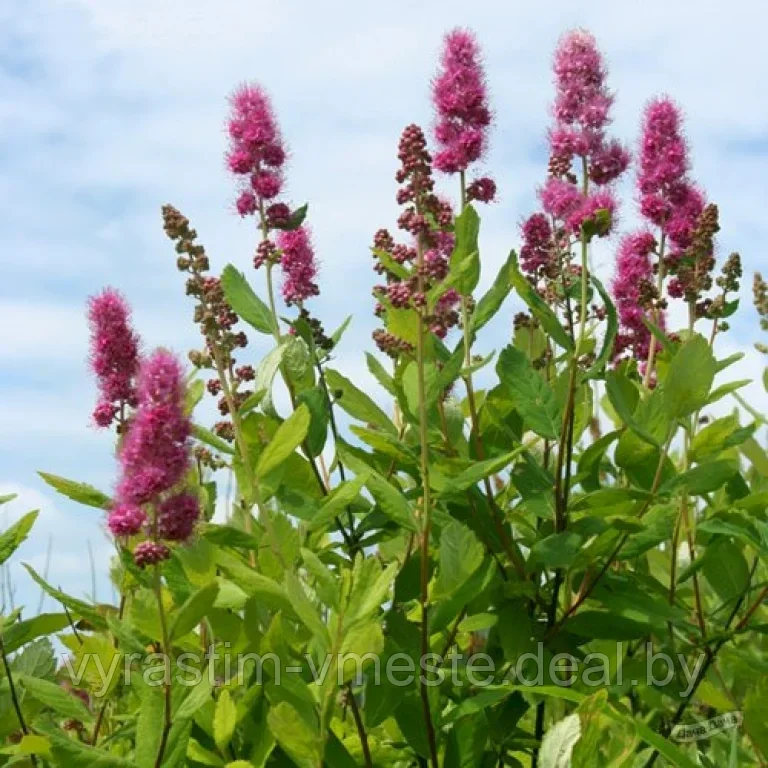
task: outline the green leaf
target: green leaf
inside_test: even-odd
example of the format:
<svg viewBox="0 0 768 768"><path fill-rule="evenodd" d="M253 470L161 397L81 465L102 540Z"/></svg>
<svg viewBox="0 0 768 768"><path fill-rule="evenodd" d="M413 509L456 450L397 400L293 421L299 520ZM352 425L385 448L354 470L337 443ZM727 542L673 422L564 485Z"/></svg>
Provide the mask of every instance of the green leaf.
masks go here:
<svg viewBox="0 0 768 768"><path fill-rule="evenodd" d="M662 386L664 407L670 417L674 419L681 418L697 411L705 405L710 392L716 371L716 362L709 344L702 336L696 335L682 345L671 362Z"/></svg>
<svg viewBox="0 0 768 768"><path fill-rule="evenodd" d="M734 460L716 460L704 463L675 477L668 483L661 488L664 493L682 486L691 494L698 495L710 493L720 488L739 471L738 461Z"/></svg>
<svg viewBox="0 0 768 768"><path fill-rule="evenodd" d="M260 455L256 468L256 475L262 478L286 460L303 442L307 435L310 423L310 412L306 405L302 404L282 423L269 443Z"/></svg>
<svg viewBox="0 0 768 768"><path fill-rule="evenodd" d="M291 214L287 222L279 224L273 225L274 228L285 231L292 231L301 227L306 218L308 210L308 204L305 204L295 209Z"/></svg>
<svg viewBox="0 0 768 768"><path fill-rule="evenodd" d="M370 353L366 352L366 356L367 366L369 371L383 388L394 397L398 396L392 376L386 370L380 361Z"/></svg>
<svg viewBox="0 0 768 768"><path fill-rule="evenodd" d="M312 633L317 639L322 641L326 648L330 647L331 642L328 630L321 618L316 607L308 598L297 576L292 571L286 571L284 578L286 591L294 610L302 622Z"/></svg>
<svg viewBox="0 0 768 768"><path fill-rule="evenodd" d="M221 276L221 284L227 301L238 316L258 331L264 334L270 335L274 334L275 328L274 319L269 308L255 293L242 273L237 270L233 265L229 264L224 269Z"/></svg>
<svg viewBox="0 0 768 768"><path fill-rule="evenodd" d="M611 404L622 422L646 442L660 448L660 441L634 418L633 411L637 403L639 395L634 385L624 375L617 371L607 371L605 378L607 395Z"/></svg>
<svg viewBox="0 0 768 768"><path fill-rule="evenodd" d="M569 351L573 351L574 347L573 341L561 324L550 307L536 292L534 288L520 270L518 264L517 255L514 251L510 254L511 262L511 282L519 295L527 305L548 335L561 347Z"/></svg>
<svg viewBox="0 0 768 768"><path fill-rule="evenodd" d="M367 477L365 483L381 511L393 520L408 530L417 532L419 528L410 505L403 494L378 473L371 471Z"/></svg>
<svg viewBox="0 0 768 768"><path fill-rule="evenodd" d="M513 396L515 406L529 428L544 438L555 439L559 438L563 418L553 390L533 368L525 354L510 344L501 352L496 369L502 384L509 388Z"/></svg>
<svg viewBox="0 0 768 768"><path fill-rule="evenodd" d="M51 758L50 745L50 741L45 737L32 733L30 733L23 736L19 744L19 753L26 755L35 754L49 759Z"/></svg>
<svg viewBox="0 0 768 768"><path fill-rule="evenodd" d="M484 558L484 548L472 531L464 525L457 521L452 521L442 531L440 536L439 559L439 574L436 590L435 597L451 594L466 582L482 563Z"/></svg>
<svg viewBox="0 0 768 768"><path fill-rule="evenodd" d="M570 566L581 548L582 539L579 535L570 531L552 534L535 543L532 548L528 560L528 570L534 570L542 565L551 568L562 568Z"/></svg>
<svg viewBox="0 0 768 768"><path fill-rule="evenodd" d="M549 728L542 741L539 756L539 765L543 768L571 768L571 757L574 747L581 737L581 722L578 714L570 714Z"/></svg>
<svg viewBox="0 0 768 768"><path fill-rule="evenodd" d="M455 219L455 245L450 261L450 275L449 280L452 286L463 296L470 296L479 282L480 272L480 263L478 241L480 222L478 214L471 205L466 205L464 209Z"/></svg>
<svg viewBox="0 0 768 768"><path fill-rule="evenodd" d="M48 473L38 472L38 475L50 486L63 495L81 504L99 509L107 509L112 505L112 500L105 494L90 485L74 481Z"/></svg>
<svg viewBox="0 0 768 768"><path fill-rule="evenodd" d="M293 706L286 701L282 701L275 706L271 708L267 717L268 726L280 746L300 768L316 768L321 764L322 756L322 746L319 734L316 728L312 728L301 716Z"/></svg>
<svg viewBox="0 0 768 768"><path fill-rule="evenodd" d="M26 540L31 529L38 516L39 511L32 511L23 516L19 520L0 535L0 564L6 562L21 544Z"/></svg>
<svg viewBox="0 0 768 768"><path fill-rule="evenodd" d="M213 731L215 743L220 751L224 752L229 744L234 733L237 722L237 708L235 703L232 699L228 689L224 689L221 694L216 704L215 712L213 722Z"/></svg>
<svg viewBox="0 0 768 768"><path fill-rule="evenodd" d="M715 456L725 449L739 445L754 433L756 425L751 425L745 428L740 427L738 416L732 414L725 417L714 420L695 435L692 440L689 452L690 459L698 463L705 459Z"/></svg>
<svg viewBox="0 0 768 768"><path fill-rule="evenodd" d="M230 444L223 440L206 428L196 424L192 424L191 434L199 441L227 455L233 455L234 451Z"/></svg>
<svg viewBox="0 0 768 768"><path fill-rule="evenodd" d="M91 623L95 629L100 630L106 629L106 620L99 612L96 607L89 604L76 598L72 597L48 584L28 563L22 564L33 579L45 592L68 608L75 614Z"/></svg>
<svg viewBox="0 0 768 768"><path fill-rule="evenodd" d="M397 433L392 422L383 410L366 394L359 389L349 380L333 369L326 369L325 374L327 382L336 403L340 407L352 417L366 423L374 425L388 432Z"/></svg>
<svg viewBox="0 0 768 768"><path fill-rule="evenodd" d="M520 447L506 454L482 461L476 462L453 478L449 478L443 485L435 475L433 486L438 489L441 495L454 495L467 490L486 478L499 472L505 468L525 451L525 446Z"/></svg>
<svg viewBox="0 0 768 768"><path fill-rule="evenodd" d="M18 621L2 627L3 642L5 646L6 653L10 654L27 644L40 637L49 635L62 630L69 625L69 621L65 613L45 613L26 620Z"/></svg>
<svg viewBox="0 0 768 768"><path fill-rule="evenodd" d="M492 285L477 303L470 319L470 330L474 335L489 322L496 314L509 294L512 287L511 272L514 261L514 252L511 252L499 271Z"/></svg>
<svg viewBox="0 0 768 768"><path fill-rule="evenodd" d="M707 581L721 600L725 602L737 598L746 587L749 580L749 567L740 547L728 539L723 538L709 545L702 567L702 572Z"/></svg>
<svg viewBox="0 0 768 768"><path fill-rule="evenodd" d="M179 639L194 629L208 613L213 606L219 591L219 585L217 581L212 581L195 592L178 610L173 617L170 628L170 639Z"/></svg>
<svg viewBox="0 0 768 768"><path fill-rule="evenodd" d="M592 274L591 279L602 299L606 312L606 320L607 318L606 331L601 349L596 359L585 375L586 380L593 379L600 375L611 358L616 337L618 330L618 317L616 309L608 293L601 282Z"/></svg>
<svg viewBox="0 0 768 768"><path fill-rule="evenodd" d="M329 406L325 391L319 386L300 392L298 402L306 405L309 410L311 419L306 439L306 445L309 455L314 458L321 454L326 442L329 422Z"/></svg>
<svg viewBox="0 0 768 768"><path fill-rule="evenodd" d="M210 668L206 667L202 671L202 675L200 681L193 687L189 688L185 698L174 714L174 720L189 720L193 718L200 708L212 699L213 693L213 688L211 680L212 675Z"/></svg>
<svg viewBox="0 0 768 768"><path fill-rule="evenodd" d="M295 615L291 601L284 587L266 576L252 569L241 560L222 549L218 549L216 553L216 564L229 578L250 596L276 611L282 611L291 616Z"/></svg>
<svg viewBox="0 0 768 768"><path fill-rule="evenodd" d="M61 716L87 722L92 721L92 715L81 699L57 684L27 675L20 675L19 680L28 694L47 707L51 708L55 713Z"/></svg>
<svg viewBox="0 0 768 768"><path fill-rule="evenodd" d="M653 626L648 623L636 620L614 612L591 610L585 610L579 612L564 625L571 634L597 639L628 640L643 637L650 634L653 630Z"/></svg>
<svg viewBox="0 0 768 768"><path fill-rule="evenodd" d="M366 484L368 477L367 473L363 475L359 475L352 479L342 482L334 489L309 523L310 530L314 530L327 524L342 513L345 509L357 499L363 486Z"/></svg>
<svg viewBox="0 0 768 768"><path fill-rule="evenodd" d="M90 747L63 734L60 728L56 724L40 722L36 724L36 729L42 732L50 739L53 758L52 764L56 766L66 766L66 768L136 768L136 762L98 748Z"/></svg>

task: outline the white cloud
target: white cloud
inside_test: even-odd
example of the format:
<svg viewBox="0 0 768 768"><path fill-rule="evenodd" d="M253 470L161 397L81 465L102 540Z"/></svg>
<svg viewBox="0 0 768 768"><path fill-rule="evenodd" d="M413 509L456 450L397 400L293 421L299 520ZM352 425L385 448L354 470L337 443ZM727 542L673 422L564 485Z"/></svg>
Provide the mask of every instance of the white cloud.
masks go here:
<svg viewBox="0 0 768 768"><path fill-rule="evenodd" d="M558 0L545 5L484 0L471 4L454 0L368 4L224 0L216 4L203 0L32 0L0 6L0 136L5 149L0 177L0 205L6 215L0 235L0 261L5 279L0 288L0 447L4 474L30 486L36 467L78 471L78 479L111 478L114 472L110 438L86 428L94 391L85 365L87 332L82 313L85 298L108 283L121 287L134 307L136 326L148 345L166 344L180 353L198 342L172 248L161 232L159 206L170 200L193 220L216 268L230 261L249 271L254 241L252 226L231 215L232 186L223 168L225 97L243 79L258 79L270 89L291 151L289 187L295 202L310 201L310 218L323 267L317 311L330 329L355 312L337 365L358 383L373 384L359 352L374 326L370 288L375 281L368 249L374 230L394 224L395 155L398 132L408 121L430 124L429 86L443 29L457 24L474 26L485 49L496 120L489 164L500 186L501 200L483 216L483 286L518 239L517 224L534 206L533 190L546 174L543 139L551 95L550 54L559 33L574 24L592 27L611 64L610 82L617 92L615 132L634 144L639 112L649 95L667 91L685 105L697 176L722 208L722 253L742 249L747 272L766 264L762 249L768 233L762 206L768 195L768 101L762 98L768 53L763 43L768 7L753 0L615 2L599 0L586 6ZM735 333L719 342L718 356L738 350L748 353L737 374L759 377L764 361L750 349L756 330L745 284L742 317L733 321ZM481 340L484 352L505 343L515 305ZM82 539L61 535L56 556L84 555ZM594 254L602 274L611 272L612 247L609 243ZM267 343L254 335L248 354L258 361ZM70 528L80 512L62 504L60 513ZM629 201L622 214L622 225L630 228L636 216ZM749 400L766 405L765 392L754 384Z"/></svg>

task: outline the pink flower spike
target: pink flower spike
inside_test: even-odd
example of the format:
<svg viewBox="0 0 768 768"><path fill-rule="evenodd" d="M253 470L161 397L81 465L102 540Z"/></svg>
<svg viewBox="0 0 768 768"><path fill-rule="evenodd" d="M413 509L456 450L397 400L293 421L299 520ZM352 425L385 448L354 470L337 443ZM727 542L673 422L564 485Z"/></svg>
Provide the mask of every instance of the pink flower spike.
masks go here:
<svg viewBox="0 0 768 768"><path fill-rule="evenodd" d="M261 87L255 84L244 84L237 89L230 98L231 110L228 125L230 144L226 157L228 169L238 177L250 180L250 188L241 193L237 201L237 209L241 216L254 214L258 209L259 198L263 201L272 199L280 193L283 183L282 168L286 159L286 152L269 98Z"/></svg>
<svg viewBox="0 0 768 768"><path fill-rule="evenodd" d="M139 533L147 518L145 512L137 505L121 503L115 506L110 512L108 519L108 526L113 535L117 537L134 535Z"/></svg>
<svg viewBox="0 0 768 768"><path fill-rule="evenodd" d="M643 286L653 281L653 271L651 263L651 255L657 243L650 232L641 232L624 237L620 243L616 265L616 272L612 285L612 291L615 299L620 321L620 330L617 341L616 351L617 357L626 350L630 350L637 360L646 360L649 351L650 332L643 321L647 316L646 310L640 303ZM664 318L662 314L657 320L657 324L664 328Z"/></svg>
<svg viewBox="0 0 768 768"><path fill-rule="evenodd" d="M130 310L123 296L113 289L108 288L88 301L88 316L91 333L91 367L96 376L101 397L93 418L99 426L108 426L113 419L107 416L111 407L113 418L123 405L135 405L136 398L135 381L139 366L139 339L130 325Z"/></svg>
<svg viewBox="0 0 768 768"><path fill-rule="evenodd" d="M562 37L556 49L554 57L554 69L557 93L554 109L556 120L567 125L577 125L584 129L602 130L610 123L609 112L614 100L605 83L606 73L604 63L593 36L585 30L573 30Z"/></svg>
<svg viewBox="0 0 768 768"><path fill-rule="evenodd" d="M539 196L544 212L558 219L565 220L579 208L582 203L583 198L578 188L573 184L555 177L550 177L545 184L539 191Z"/></svg>
<svg viewBox="0 0 768 768"><path fill-rule="evenodd" d="M142 569L148 566L156 565L165 560L170 559L170 549L164 544L148 540L137 544L133 552L134 560L137 566Z"/></svg>
<svg viewBox="0 0 768 768"><path fill-rule="evenodd" d="M487 92L479 47L473 33L468 30L455 29L445 36L440 69L433 83L433 101L437 117L435 136L439 149L435 156L434 165L438 170L451 174L466 170L471 163L481 159L487 145L487 131L492 119L487 100Z"/></svg>
<svg viewBox="0 0 768 768"><path fill-rule="evenodd" d="M188 442L191 426L184 410L184 392L183 371L177 359L166 351L158 350L143 363L139 374L138 391L138 408L121 448L119 456L123 475L118 486L118 499L139 505L154 500L158 495L174 486L183 478L189 465Z"/></svg>
<svg viewBox="0 0 768 768"><path fill-rule="evenodd" d="M160 537L169 541L186 542L191 536L200 514L199 499L190 493L183 493L166 499L160 506L158 513L158 533Z"/></svg>
<svg viewBox="0 0 768 768"><path fill-rule="evenodd" d="M291 231L279 231L277 238L277 243L282 253L281 263L284 279L282 289L283 297L287 304L300 303L311 297L319 294L319 289L315 281L317 273L314 251L312 245L309 231L307 227L301 227Z"/></svg>

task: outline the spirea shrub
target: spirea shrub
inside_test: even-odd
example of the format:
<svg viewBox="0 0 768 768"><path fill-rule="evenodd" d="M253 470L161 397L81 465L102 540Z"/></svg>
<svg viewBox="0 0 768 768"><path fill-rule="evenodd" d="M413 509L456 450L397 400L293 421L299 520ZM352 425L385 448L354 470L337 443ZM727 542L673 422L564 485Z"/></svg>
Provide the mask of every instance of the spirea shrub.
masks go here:
<svg viewBox="0 0 768 768"><path fill-rule="evenodd" d="M232 209L255 224L253 252L216 275L193 223L170 203L161 214L201 341L187 358L142 345L125 298L109 287L90 301L91 367L99 390L92 421L114 435L114 486L107 492L48 473L42 479L70 499L101 510L117 551L111 573L118 604L97 605L64 593L28 566L29 574L58 605L53 613L4 615L1 637L0 764L158 768L176 766L343 768L358 766L731 766L764 765L767 757L768 465L761 414L738 393L748 382L729 375L740 355L723 357L718 345L739 305L741 259L720 253L718 211L694 173L681 109L669 96L652 96L638 122L639 138L622 143L610 126L615 94L595 39L583 29L564 34L555 51L548 166L542 169L535 207L509 223L510 248L485 292L478 289L487 264L479 249L482 211L504 193L505 175L486 171L494 120L479 42L469 30L449 31L430 86L435 114L429 127L407 123L392 151L397 219L372 234L372 310L378 320L365 361L379 388L370 394L335 368L348 322L330 332L312 306L324 286L311 233L311 209L285 195L287 142L263 85L241 84L229 99L227 167L233 178ZM0 563L28 536L35 518L32 512L0 536ZM614 262L604 284L591 268L591 250L599 239ZM753 301L768 330L768 288L756 274ZM253 354L248 336L272 347L261 360ZM210 423L199 405L211 399L220 416ZM158 255L158 269L172 268L173 258ZM493 318L494 338L480 334Z"/></svg>

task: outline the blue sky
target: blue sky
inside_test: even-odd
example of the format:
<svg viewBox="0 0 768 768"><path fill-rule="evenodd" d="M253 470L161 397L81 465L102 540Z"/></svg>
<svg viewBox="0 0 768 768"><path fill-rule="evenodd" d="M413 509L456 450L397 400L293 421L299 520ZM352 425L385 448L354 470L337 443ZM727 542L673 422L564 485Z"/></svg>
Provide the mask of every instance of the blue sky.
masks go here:
<svg viewBox="0 0 768 768"><path fill-rule="evenodd" d="M197 342L172 251L160 227L159 206L170 201L191 218L217 267L230 261L249 271L254 242L253 226L232 214L233 185L224 168L226 96L240 81L256 79L270 90L290 150L289 193L294 203L310 202L310 219L322 265L321 297L313 307L331 329L352 312L356 316L337 365L361 382L368 379L359 351L373 330L370 289L374 281L368 247L376 228L394 225L395 149L399 132L408 122L430 123L429 87L444 30L459 25L475 28L484 50L496 119L488 165L499 185L500 201L484 212L482 242L484 281L489 281L510 248L519 246L518 223L535 206L534 191L546 172L545 132L551 95L550 56L559 34L576 25L592 29L610 64L610 85L617 93L614 132L634 145L642 106L654 94L668 92L685 107L696 176L721 208L721 251L741 250L746 268L742 311L720 353L747 352L739 373L759 378L763 361L750 349L758 334L749 285L754 269L767 271L768 101L764 97L768 55L764 42L768 6L758 0L609 2L438 2L376 4L178 0L29 0L0 5L0 458L0 493L18 491L20 500L0 509L0 528L31 507L42 509L38 529L16 558L42 568L49 539L54 541L50 580L80 595L90 589L88 541L96 552L100 600L110 597L105 572L110 550L98 512L76 507L50 493L34 475L39 468L110 489L115 475L110 437L88 426L95 390L86 368L87 332L82 312L86 297L108 283L122 289L135 309L135 323L148 348L161 343L183 353ZM37 606L37 594L17 564L13 568L18 600ZM481 342L487 350L503 346L507 327L499 322ZM609 276L615 242L595 253L599 271ZM757 384L748 393L752 402L765 408L768 398ZM622 213L622 228L632 228L631 191ZM258 340L249 352L257 361L267 349Z"/></svg>

